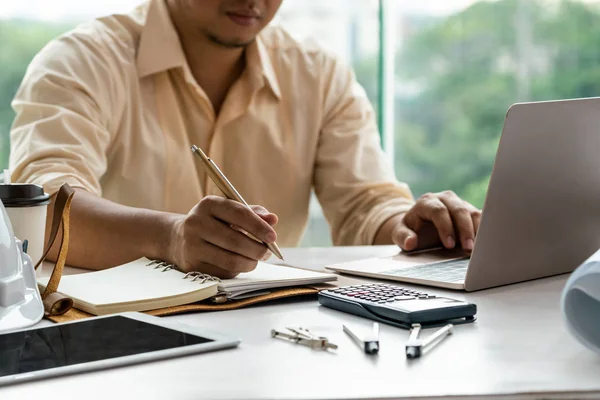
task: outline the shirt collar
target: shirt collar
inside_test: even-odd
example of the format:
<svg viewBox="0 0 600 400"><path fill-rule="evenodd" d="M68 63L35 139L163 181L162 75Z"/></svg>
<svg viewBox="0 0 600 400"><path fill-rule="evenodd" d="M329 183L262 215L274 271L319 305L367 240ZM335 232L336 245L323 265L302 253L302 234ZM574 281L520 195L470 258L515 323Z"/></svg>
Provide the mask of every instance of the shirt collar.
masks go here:
<svg viewBox="0 0 600 400"><path fill-rule="evenodd" d="M247 67L256 78L257 76L258 85L262 86L266 82L271 89L274 95L279 99L281 98L281 93L277 77L268 51L259 34L255 41L246 48L246 59Z"/></svg>
<svg viewBox="0 0 600 400"><path fill-rule="evenodd" d="M171 20L165 0L150 0L145 23L142 29L136 60L138 74L140 78L174 68L187 66L187 62L176 30ZM254 42L247 47L246 52L247 67L255 80L255 84L258 88L266 82L279 100L281 93L276 74L266 47L259 35Z"/></svg>
<svg viewBox="0 0 600 400"><path fill-rule="evenodd" d="M183 51L176 31L169 14L166 4L164 0L151 0L148 8L146 20L142 30L136 61L138 74L140 78L170 69L184 66L186 63L185 55Z"/></svg>

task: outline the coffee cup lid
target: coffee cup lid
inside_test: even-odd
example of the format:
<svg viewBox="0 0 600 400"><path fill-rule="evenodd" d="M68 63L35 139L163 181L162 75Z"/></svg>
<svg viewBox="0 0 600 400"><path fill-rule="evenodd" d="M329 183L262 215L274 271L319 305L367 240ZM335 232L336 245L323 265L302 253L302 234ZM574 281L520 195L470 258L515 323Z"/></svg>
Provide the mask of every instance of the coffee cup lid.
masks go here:
<svg viewBox="0 0 600 400"><path fill-rule="evenodd" d="M50 196L46 194L41 186L34 184L14 183L16 184L0 184L0 199L5 207L19 207L45 205L50 203Z"/></svg>

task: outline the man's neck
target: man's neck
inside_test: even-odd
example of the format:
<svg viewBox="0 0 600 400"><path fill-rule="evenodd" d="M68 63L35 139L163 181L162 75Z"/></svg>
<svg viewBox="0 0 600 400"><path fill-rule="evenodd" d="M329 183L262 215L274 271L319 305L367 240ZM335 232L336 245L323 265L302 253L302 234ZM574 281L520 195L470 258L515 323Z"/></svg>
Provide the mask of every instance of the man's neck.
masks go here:
<svg viewBox="0 0 600 400"><path fill-rule="evenodd" d="M200 32L187 29L183 24L178 24L177 15L171 15L191 72L199 86L204 90L212 104L216 115L218 115L230 88L243 72L245 65L244 48L229 48L215 43Z"/></svg>
<svg viewBox="0 0 600 400"><path fill-rule="evenodd" d="M191 40L186 43L186 39L182 38L182 45L189 66L193 76L200 87L205 91L213 106L216 115L218 115L229 89L240 76L245 68L244 50L242 48L238 49L231 49L225 48L215 45L206 44L195 40Z"/></svg>

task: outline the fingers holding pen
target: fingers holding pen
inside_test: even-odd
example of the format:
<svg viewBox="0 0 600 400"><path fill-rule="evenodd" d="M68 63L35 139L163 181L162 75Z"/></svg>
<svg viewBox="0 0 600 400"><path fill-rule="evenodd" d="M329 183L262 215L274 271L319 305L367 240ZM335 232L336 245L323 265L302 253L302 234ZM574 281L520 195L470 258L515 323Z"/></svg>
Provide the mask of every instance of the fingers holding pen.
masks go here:
<svg viewBox="0 0 600 400"><path fill-rule="evenodd" d="M207 273L213 272L219 277L251 271L256 267L258 261L268 259L271 255L265 244L258 241L256 239L269 243L274 243L278 237L270 224L276 224L277 216L260 207L249 208L241 203L215 196L206 196L185 216L177 223L172 249L173 258L183 271L195 270ZM262 215L257 214L254 209Z"/></svg>
<svg viewBox="0 0 600 400"><path fill-rule="evenodd" d="M277 234L270 224L258 215L251 209L240 203L235 201L218 197L209 201L208 211L213 217L231 225L234 225L249 233L258 239L267 243L271 243L275 242L277 238ZM267 213L266 217L277 220L274 214L268 215Z"/></svg>

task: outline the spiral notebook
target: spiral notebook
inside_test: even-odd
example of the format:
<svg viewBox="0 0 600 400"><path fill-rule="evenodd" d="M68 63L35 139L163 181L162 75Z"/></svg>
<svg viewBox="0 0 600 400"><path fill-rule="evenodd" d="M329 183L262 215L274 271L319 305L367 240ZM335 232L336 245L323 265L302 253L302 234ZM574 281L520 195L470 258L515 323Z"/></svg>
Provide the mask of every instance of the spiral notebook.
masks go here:
<svg viewBox="0 0 600 400"><path fill-rule="evenodd" d="M311 271L259 262L256 269L248 273L243 273L232 279L221 280L212 276L196 272L186 273L180 272L171 265L146 258L141 258L126 264L100 271L63 276L57 290L72 298L76 308L94 315L103 315L128 311L146 311L189 304L209 299L216 301L235 300L266 293L269 289L307 285L314 285L337 280L337 275ZM38 278L38 284L44 289L49 278Z"/></svg>

